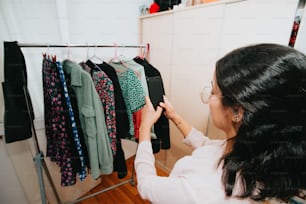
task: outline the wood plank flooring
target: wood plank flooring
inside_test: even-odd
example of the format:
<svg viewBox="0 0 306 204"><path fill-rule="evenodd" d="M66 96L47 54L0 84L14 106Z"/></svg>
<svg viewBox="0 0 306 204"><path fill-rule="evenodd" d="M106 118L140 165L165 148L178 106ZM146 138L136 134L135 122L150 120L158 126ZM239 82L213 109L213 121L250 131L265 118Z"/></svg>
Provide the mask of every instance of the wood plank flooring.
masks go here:
<svg viewBox="0 0 306 204"><path fill-rule="evenodd" d="M150 202L143 200L138 193L137 189L137 185L136 176L134 176L135 185L132 185L129 181L125 184L110 190L97 195L91 198L79 202L79 204L113 204L149 204ZM103 176L101 184L96 187L86 194L85 196L91 194L95 193L119 183L130 179L131 178L134 161L135 157L132 157L127 160L128 175L123 179L118 179L116 172L110 175ZM167 173L157 168L157 174L161 176L167 176Z"/></svg>

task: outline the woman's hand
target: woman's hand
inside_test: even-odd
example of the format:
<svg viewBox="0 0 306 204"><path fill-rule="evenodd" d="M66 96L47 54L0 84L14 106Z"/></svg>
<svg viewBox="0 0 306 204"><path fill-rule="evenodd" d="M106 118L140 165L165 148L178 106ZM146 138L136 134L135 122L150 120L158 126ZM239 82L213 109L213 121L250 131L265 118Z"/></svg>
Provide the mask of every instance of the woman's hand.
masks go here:
<svg viewBox="0 0 306 204"><path fill-rule="evenodd" d="M177 115L177 114L174 108L167 98L164 95L163 98L164 102L160 102L159 104L163 109L164 107L164 113L167 118L171 120L173 120Z"/></svg>
<svg viewBox="0 0 306 204"><path fill-rule="evenodd" d="M164 113L167 118L172 121L181 132L183 134L184 138L189 134L192 129L192 126L186 121L176 112L174 108L165 96L164 97L164 102L162 102L158 105L164 109Z"/></svg>
<svg viewBox="0 0 306 204"><path fill-rule="evenodd" d="M139 138L139 142L146 140L151 140L150 130L153 125L158 119L161 115L163 109L161 108L163 107L158 106L156 110L154 108L148 95L147 97L146 95L145 100L146 103L142 110L142 114L141 121Z"/></svg>

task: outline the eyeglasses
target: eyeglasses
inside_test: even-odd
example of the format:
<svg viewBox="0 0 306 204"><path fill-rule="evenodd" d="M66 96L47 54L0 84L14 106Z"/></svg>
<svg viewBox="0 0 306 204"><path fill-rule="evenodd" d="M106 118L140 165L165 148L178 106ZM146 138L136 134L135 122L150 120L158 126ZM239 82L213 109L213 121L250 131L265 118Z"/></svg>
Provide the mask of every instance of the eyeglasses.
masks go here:
<svg viewBox="0 0 306 204"><path fill-rule="evenodd" d="M210 86L204 86L201 92L201 99L202 103L207 104L208 104L212 94L211 91L212 93L212 87Z"/></svg>

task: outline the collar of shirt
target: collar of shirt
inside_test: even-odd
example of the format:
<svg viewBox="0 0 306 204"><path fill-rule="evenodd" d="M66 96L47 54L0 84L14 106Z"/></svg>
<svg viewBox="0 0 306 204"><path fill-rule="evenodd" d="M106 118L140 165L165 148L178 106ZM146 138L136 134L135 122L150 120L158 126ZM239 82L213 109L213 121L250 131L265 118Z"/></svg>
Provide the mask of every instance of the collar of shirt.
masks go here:
<svg viewBox="0 0 306 204"><path fill-rule="evenodd" d="M81 77L83 69L82 71L82 69L78 64L70 60L65 60L63 63L63 68L66 73L70 74L71 78L71 85L73 86L77 86L81 87L82 85Z"/></svg>

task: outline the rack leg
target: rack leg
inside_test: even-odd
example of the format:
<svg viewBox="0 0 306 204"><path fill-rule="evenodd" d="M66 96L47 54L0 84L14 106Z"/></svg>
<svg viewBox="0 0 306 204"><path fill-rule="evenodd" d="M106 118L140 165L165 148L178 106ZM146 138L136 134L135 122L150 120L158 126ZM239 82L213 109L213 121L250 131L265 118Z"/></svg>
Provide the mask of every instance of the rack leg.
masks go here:
<svg viewBox="0 0 306 204"><path fill-rule="evenodd" d="M50 183L51 187L52 188L56 198L58 204L61 204L62 203L59 196L54 183L53 181L50 173L44 159L43 158L42 162L46 175Z"/></svg>
<svg viewBox="0 0 306 204"><path fill-rule="evenodd" d="M55 186L52 179L49 171L45 162L43 153L41 152L40 152L35 155L34 159L33 159L35 164L38 175L39 181L40 190L41 194L42 204L46 204L46 194L43 176L43 167L49 181L52 188L56 197L57 203L60 204L61 202Z"/></svg>
<svg viewBox="0 0 306 204"><path fill-rule="evenodd" d="M40 189L42 204L46 204L46 200L45 187L43 178L42 167L42 162L41 162L43 158L43 155L41 153L37 153L34 158L34 160L33 158L35 164L38 175Z"/></svg>
<svg viewBox="0 0 306 204"><path fill-rule="evenodd" d="M135 169L134 164L132 169L131 176L131 181L130 182L132 186L135 186Z"/></svg>

